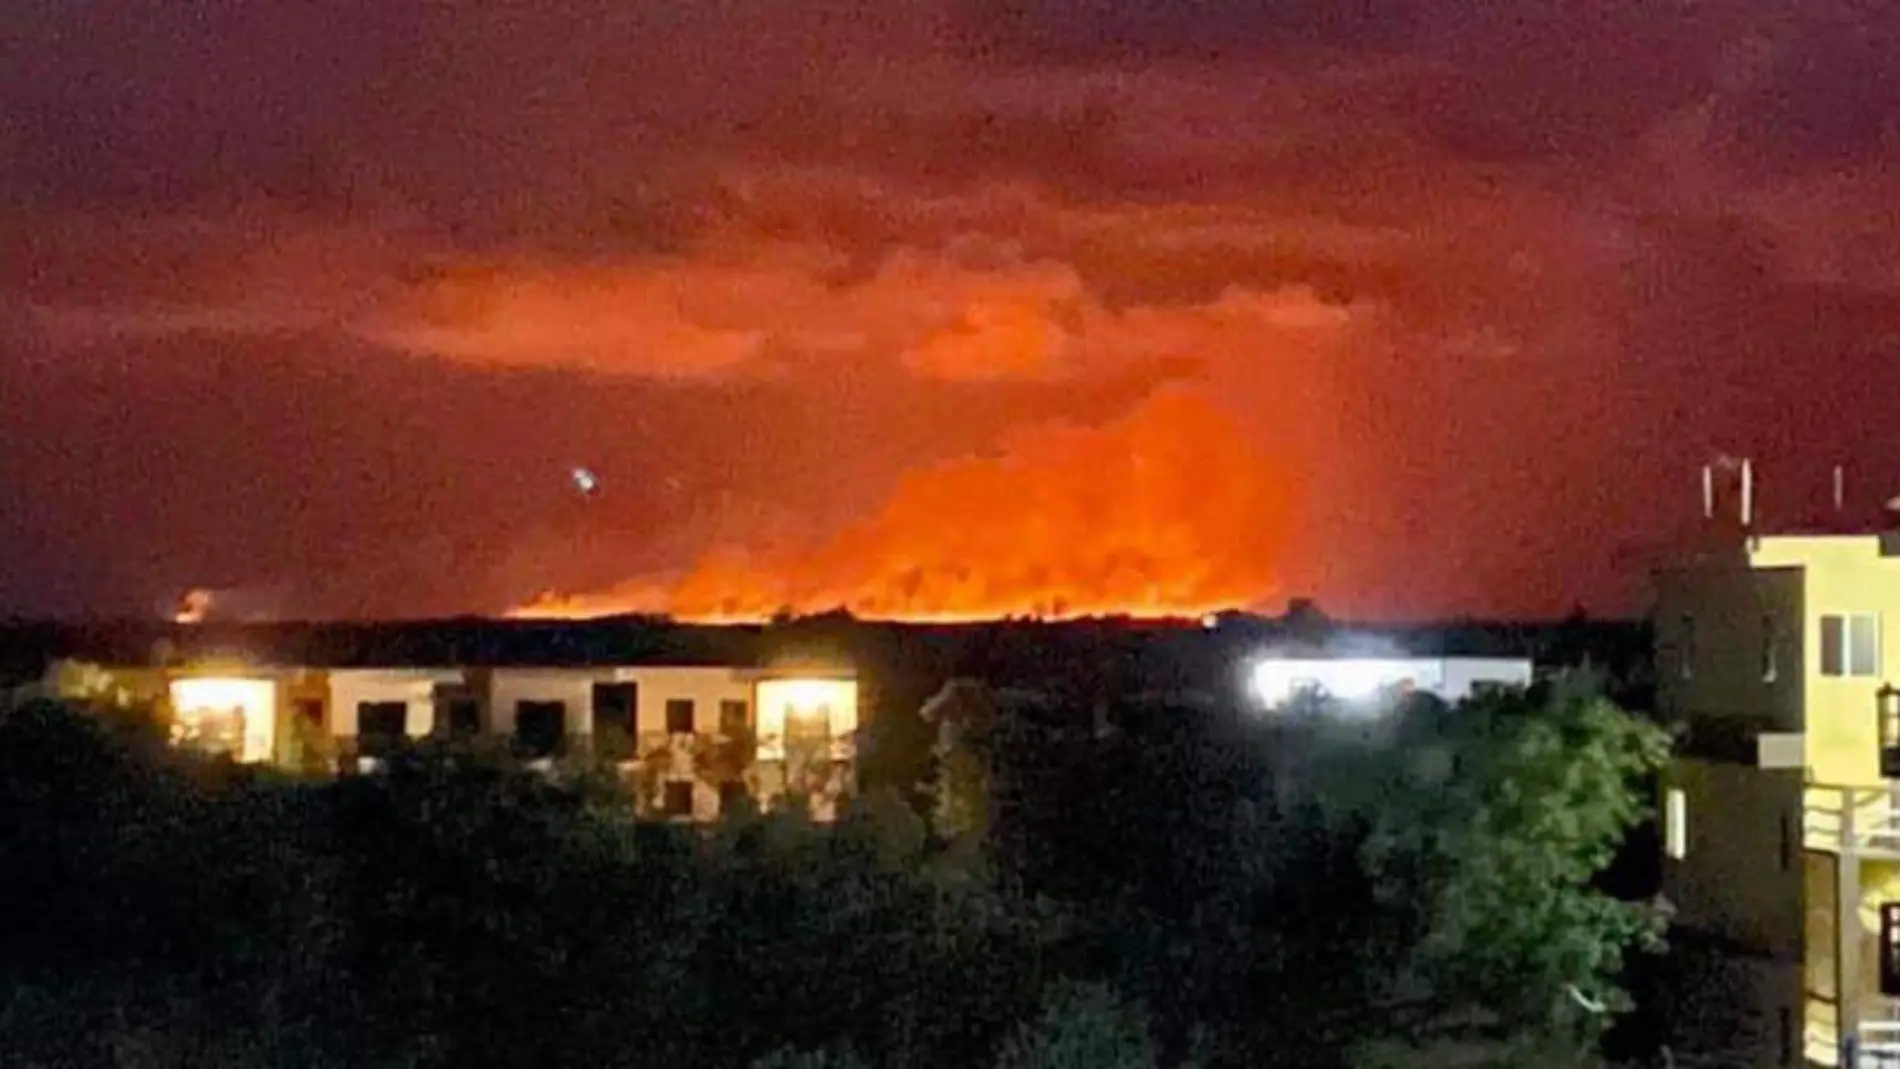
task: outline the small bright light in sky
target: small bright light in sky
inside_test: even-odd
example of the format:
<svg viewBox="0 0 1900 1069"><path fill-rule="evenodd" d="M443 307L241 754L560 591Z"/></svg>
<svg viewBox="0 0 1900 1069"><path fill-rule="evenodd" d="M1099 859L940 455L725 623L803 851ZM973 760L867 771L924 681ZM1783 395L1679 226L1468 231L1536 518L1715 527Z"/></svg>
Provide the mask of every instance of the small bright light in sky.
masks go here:
<svg viewBox="0 0 1900 1069"><path fill-rule="evenodd" d="M574 467L570 475L575 486L583 495L591 496L599 490L599 479L591 469L586 467Z"/></svg>

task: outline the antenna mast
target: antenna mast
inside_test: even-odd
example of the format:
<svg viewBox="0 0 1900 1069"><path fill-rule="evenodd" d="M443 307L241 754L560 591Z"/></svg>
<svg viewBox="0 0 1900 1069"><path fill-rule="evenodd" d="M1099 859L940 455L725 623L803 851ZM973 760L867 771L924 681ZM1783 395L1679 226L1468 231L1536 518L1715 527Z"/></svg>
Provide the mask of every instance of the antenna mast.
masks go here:
<svg viewBox="0 0 1900 1069"><path fill-rule="evenodd" d="M1844 465L1836 464L1833 469L1833 504L1836 512L1844 511L1845 497Z"/></svg>
<svg viewBox="0 0 1900 1069"><path fill-rule="evenodd" d="M1702 493L1705 520L1713 520L1715 507L1714 496L1714 489L1713 466L1706 463L1701 469Z"/></svg>

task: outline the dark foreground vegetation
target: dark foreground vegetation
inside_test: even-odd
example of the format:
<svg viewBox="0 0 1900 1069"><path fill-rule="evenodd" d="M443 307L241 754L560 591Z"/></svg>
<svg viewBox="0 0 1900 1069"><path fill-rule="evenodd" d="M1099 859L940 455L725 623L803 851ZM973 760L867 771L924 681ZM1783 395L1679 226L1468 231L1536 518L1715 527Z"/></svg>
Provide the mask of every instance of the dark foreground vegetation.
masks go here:
<svg viewBox="0 0 1900 1069"><path fill-rule="evenodd" d="M22 696L0 719L0 1046L10 1067L596 1068L621 1066L1073 1069L1589 1065L1625 1000L1627 963L1659 934L1650 910L1595 891L1593 882L1648 806L1642 781L1665 754L1660 732L1577 686L1496 696L1452 710L1421 704L1379 721L1321 711L1271 720L1214 706L1090 702L967 684L947 686L903 730L935 733L920 783L870 790L837 827L814 827L794 811L738 818L710 830L640 822L612 786L580 773L557 783L484 754L414 751L376 775L307 783L180 753L138 709L76 708Z"/></svg>

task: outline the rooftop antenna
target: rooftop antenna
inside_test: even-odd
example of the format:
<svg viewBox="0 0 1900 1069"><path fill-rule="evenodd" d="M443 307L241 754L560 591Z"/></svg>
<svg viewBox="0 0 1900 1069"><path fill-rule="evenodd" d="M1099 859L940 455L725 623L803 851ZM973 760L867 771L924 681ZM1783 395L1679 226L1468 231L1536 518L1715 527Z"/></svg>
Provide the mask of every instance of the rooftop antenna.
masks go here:
<svg viewBox="0 0 1900 1069"><path fill-rule="evenodd" d="M1740 515L1742 527L1747 529L1752 527L1754 507L1754 485L1752 459L1743 459L1741 463L1741 496Z"/></svg>
<svg viewBox="0 0 1900 1069"><path fill-rule="evenodd" d="M1706 520L1714 520L1714 489L1713 466L1705 463L1701 471L1703 507Z"/></svg>
<svg viewBox="0 0 1900 1069"><path fill-rule="evenodd" d="M1836 512L1844 511L1845 484L1844 479L1844 465L1838 464L1834 466L1832 475L1833 503Z"/></svg>

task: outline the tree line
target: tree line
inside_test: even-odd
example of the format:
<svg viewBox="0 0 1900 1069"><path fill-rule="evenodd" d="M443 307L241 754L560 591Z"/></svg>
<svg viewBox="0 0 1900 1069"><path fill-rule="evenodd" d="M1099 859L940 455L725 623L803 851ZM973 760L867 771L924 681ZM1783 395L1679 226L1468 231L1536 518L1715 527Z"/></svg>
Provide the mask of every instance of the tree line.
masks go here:
<svg viewBox="0 0 1900 1069"><path fill-rule="evenodd" d="M105 700L74 704L21 693L0 714L0 1047L18 1067L583 1067L643 1066L1021 1069L1589 1065L1621 1010L1631 961L1661 935L1653 910L1603 893L1594 880L1649 806L1644 781L1667 756L1662 733L1573 682L1488 695L1451 708L1420 699L1378 716L1322 707L1270 717L1212 705L1001 690L966 680L948 685L913 716L882 721L861 744L870 763L926 740L910 780L865 791L836 825L815 825L794 805L698 827L640 819L626 791L585 769L549 777L499 755L432 744L395 755L374 774L319 780L199 757L171 745L148 711Z"/></svg>

